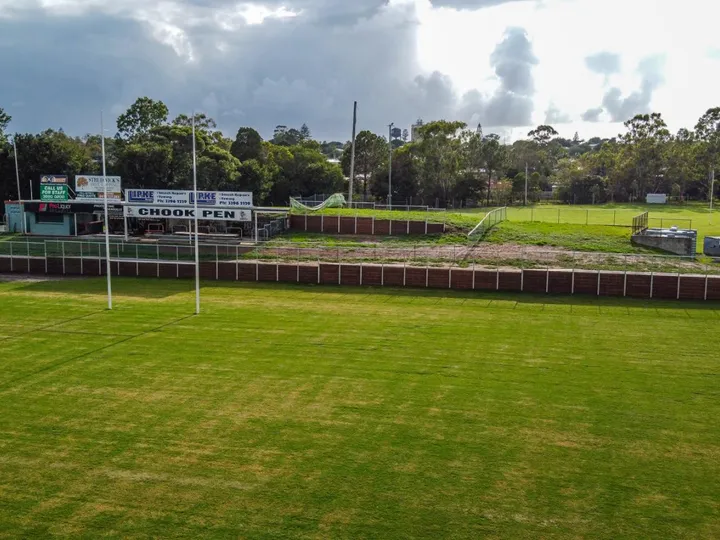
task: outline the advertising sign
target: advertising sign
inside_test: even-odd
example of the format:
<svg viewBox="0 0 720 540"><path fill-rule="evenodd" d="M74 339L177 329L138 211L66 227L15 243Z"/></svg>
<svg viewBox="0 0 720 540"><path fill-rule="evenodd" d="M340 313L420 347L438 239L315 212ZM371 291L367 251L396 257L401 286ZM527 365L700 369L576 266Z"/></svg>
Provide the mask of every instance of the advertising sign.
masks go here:
<svg viewBox="0 0 720 540"><path fill-rule="evenodd" d="M104 177L95 175L79 175L75 177L76 195L77 199L100 199L104 198ZM121 199L121 177L117 176L107 176L107 185L108 199Z"/></svg>
<svg viewBox="0 0 720 540"><path fill-rule="evenodd" d="M178 208L164 207L124 205L124 216L132 218L151 219L155 218L160 219L194 219L195 215L194 208ZM253 218L250 210L232 209L206 208L198 208L198 220L248 222Z"/></svg>
<svg viewBox="0 0 720 540"><path fill-rule="evenodd" d="M194 205L194 192L190 191L156 190L148 190L134 189L132 190L126 190L126 201L132 203L164 204L171 205ZM198 191L198 206L226 206L242 208L251 208L253 205L253 194L250 192L230 192Z"/></svg>
<svg viewBox="0 0 720 540"><path fill-rule="evenodd" d="M68 186L61 184L40 184L40 201L68 201Z"/></svg>
<svg viewBox="0 0 720 540"><path fill-rule="evenodd" d="M46 203L25 203L25 210L29 212L46 213L65 214L84 213L95 214L104 212L104 204L60 202L48 202ZM122 206L116 204L108 205L109 215L122 215Z"/></svg>
<svg viewBox="0 0 720 540"><path fill-rule="evenodd" d="M40 180L40 184L42 185L63 184L67 185L68 181L68 177L64 175L42 175Z"/></svg>

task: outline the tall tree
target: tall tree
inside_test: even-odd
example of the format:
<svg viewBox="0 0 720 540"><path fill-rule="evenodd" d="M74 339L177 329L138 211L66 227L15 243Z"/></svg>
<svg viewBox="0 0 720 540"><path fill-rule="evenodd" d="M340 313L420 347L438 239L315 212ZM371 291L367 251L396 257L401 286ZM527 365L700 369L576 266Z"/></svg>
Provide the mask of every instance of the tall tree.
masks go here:
<svg viewBox="0 0 720 540"><path fill-rule="evenodd" d="M493 174L497 172L507 164L507 148L500 141L500 137L496 134L490 134L483 138L482 151L482 157L488 178L487 191L487 205L490 206Z"/></svg>
<svg viewBox="0 0 720 540"><path fill-rule="evenodd" d="M421 173L425 190L428 195L440 196L445 205L462 168L462 161L463 157L461 139L457 134L467 126L464 122L451 122L442 120L428 123L416 129L421 139L417 144Z"/></svg>
<svg viewBox="0 0 720 540"><path fill-rule="evenodd" d="M166 105L161 101L156 101L146 97L140 97L129 108L126 112L120 115L117 120L117 124L118 134L125 139L130 139L147 134L153 128L166 123L169 111Z"/></svg>
<svg viewBox="0 0 720 540"><path fill-rule="evenodd" d="M217 128L217 124L213 118L209 117L203 113L195 113L195 123L196 129L202 129L209 132L213 131ZM192 118L184 114L181 114L172 121L173 125L183 126L188 127L192 127Z"/></svg>
<svg viewBox="0 0 720 540"><path fill-rule="evenodd" d="M695 128L698 139L702 144L700 151L702 162L709 178L714 172L716 176L720 173L720 107L716 107L708 110L699 120ZM720 182L715 183L720 185Z"/></svg>
<svg viewBox="0 0 720 540"><path fill-rule="evenodd" d="M254 129L249 127L241 127L238 131L234 142L232 143L231 150L232 155L242 162L249 160L263 161L263 140L259 133Z"/></svg>
<svg viewBox="0 0 720 540"><path fill-rule="evenodd" d="M626 148L630 165L634 170L634 174L637 185L637 196L641 197L650 192L657 192L663 180L661 173L664 168L665 147L670 139L670 133L665 122L660 113L638 115L624 123L628 131L620 137Z"/></svg>
<svg viewBox="0 0 720 540"><path fill-rule="evenodd" d="M10 122L12 118L10 115L5 112L3 108L0 108L0 140L4 140L5 136L5 131Z"/></svg>
<svg viewBox="0 0 720 540"><path fill-rule="evenodd" d="M543 146L547 146L553 138L558 136L558 132L550 125L540 125L535 129L529 132L528 136L532 138L538 145Z"/></svg>
<svg viewBox="0 0 720 540"><path fill-rule="evenodd" d="M356 138L355 161L355 169L356 177L362 181L362 191L365 197L367 197L371 181L371 176L382 165L387 166L388 147L386 139L366 130L357 134ZM341 162L344 173L349 176L350 171L351 151L351 145L347 145L343 154Z"/></svg>

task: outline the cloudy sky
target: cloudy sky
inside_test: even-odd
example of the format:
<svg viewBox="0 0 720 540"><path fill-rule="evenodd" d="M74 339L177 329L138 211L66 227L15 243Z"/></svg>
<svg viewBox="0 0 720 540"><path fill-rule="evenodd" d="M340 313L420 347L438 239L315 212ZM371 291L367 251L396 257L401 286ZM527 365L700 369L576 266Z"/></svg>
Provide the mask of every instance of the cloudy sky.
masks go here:
<svg viewBox="0 0 720 540"><path fill-rule="evenodd" d="M105 109L109 124L140 95L164 100L173 115L198 110L213 116L225 133L232 136L240 125L253 125L267 138L276 124L297 126L306 121L316 138L349 140L353 99L359 101L359 128L384 133L389 122L406 128L417 119L459 119L513 139L525 134L530 126L551 122L564 136L613 136L621 130L621 122L639 112L661 111L673 130L692 126L706 109L720 105L720 97L713 90L720 65L720 41L714 25L720 9L707 0L355 0L165 0L0 0L0 105L14 117L12 131L37 131L52 126L77 135L98 131L99 109Z"/></svg>

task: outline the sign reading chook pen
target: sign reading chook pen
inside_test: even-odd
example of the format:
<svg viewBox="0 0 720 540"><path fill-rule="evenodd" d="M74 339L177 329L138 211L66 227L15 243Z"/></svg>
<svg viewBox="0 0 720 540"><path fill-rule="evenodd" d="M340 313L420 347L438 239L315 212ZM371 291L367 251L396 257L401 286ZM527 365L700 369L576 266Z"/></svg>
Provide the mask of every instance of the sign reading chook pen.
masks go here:
<svg viewBox="0 0 720 540"><path fill-rule="evenodd" d="M124 217L147 219L157 218L158 219L195 219L195 213L194 208L177 208L152 206L124 205ZM251 210L210 208L198 207L198 220L221 221L248 222L252 219Z"/></svg>

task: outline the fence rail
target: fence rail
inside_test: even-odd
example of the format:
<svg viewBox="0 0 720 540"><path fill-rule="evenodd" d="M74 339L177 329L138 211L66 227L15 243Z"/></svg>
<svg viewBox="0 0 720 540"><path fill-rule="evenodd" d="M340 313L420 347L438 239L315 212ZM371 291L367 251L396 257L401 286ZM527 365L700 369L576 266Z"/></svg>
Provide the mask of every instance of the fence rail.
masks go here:
<svg viewBox="0 0 720 540"><path fill-rule="evenodd" d="M677 256L634 253L605 253L542 249L531 246L500 251L493 245L478 244L470 246L459 245L418 244L397 246L378 244L371 246L332 246L308 243L298 244L270 244L255 246L224 244L200 244L199 259L209 263L259 261L282 263L335 263L400 264L405 266L459 268L477 267L483 268L546 269L584 269L588 270L720 275L720 263L711 260ZM0 242L0 258L11 260L15 272L13 259L60 259L64 261L70 259L100 261L105 258L105 244L101 242L83 242L59 240ZM117 261L164 263L182 263L194 260L194 246L190 244L165 244L150 242L133 242L113 241L110 246L110 258Z"/></svg>
<svg viewBox="0 0 720 540"><path fill-rule="evenodd" d="M481 240L489 230L499 223L507 219L507 207L501 207L503 208L496 209L488 213L472 231L468 234L468 238L475 240Z"/></svg>
<svg viewBox="0 0 720 540"><path fill-rule="evenodd" d="M349 251L335 250L336 259L299 249L272 252L269 246L243 254L237 252L228 257L229 246L203 246L213 255L200 261L200 275L205 280L252 281L432 288L470 290L496 290L521 292L698 300L720 300L720 276L711 274L706 262L704 275L695 264L691 272L654 269L639 271L630 267L631 255L624 256L628 264L624 269L588 269L571 262L560 268L553 267L555 260L540 261L528 259L529 266L513 266L510 261L473 261L467 264L432 264L419 258L411 259L407 249L404 254L407 258L392 262L367 262L360 258L352 258ZM66 253L73 250L60 241L60 255L45 252L48 243L22 243L24 250L9 242L13 255L0 255L0 272L58 275L102 276L106 267L93 249L79 248L71 256ZM128 246L114 246L111 268L113 275L132 277L193 278L194 262L178 257L168 257L162 247L179 248L174 246L157 246L155 259L138 252L139 258L129 257L131 251ZM102 244L97 249L103 255ZM42 248L43 255L35 255Z"/></svg>
<svg viewBox="0 0 720 540"><path fill-rule="evenodd" d="M633 218L632 229L632 233L633 235L642 233L649 228L649 212L645 212Z"/></svg>

